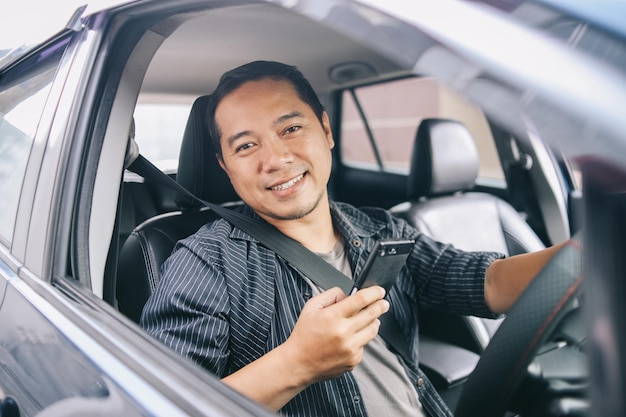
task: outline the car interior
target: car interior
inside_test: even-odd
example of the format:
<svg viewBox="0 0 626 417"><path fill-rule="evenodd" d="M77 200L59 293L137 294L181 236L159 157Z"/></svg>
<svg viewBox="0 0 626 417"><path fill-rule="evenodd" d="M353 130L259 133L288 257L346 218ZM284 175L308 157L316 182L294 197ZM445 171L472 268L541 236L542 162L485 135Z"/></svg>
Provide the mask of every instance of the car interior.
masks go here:
<svg viewBox="0 0 626 417"><path fill-rule="evenodd" d="M404 219L427 235L442 242L448 242L459 248L470 251L496 251L509 256L544 249L544 244L520 214L506 200L488 193L472 191L475 186L479 160L475 143L466 127L458 121L447 119L423 119L418 128L412 153L407 190L407 201L391 208L391 212ZM497 329L500 320L479 319L475 317L464 317L472 336L477 338L478 352L484 350ZM436 317L425 318L433 312L424 311L422 317L425 323L434 324L431 330L446 329L445 315L440 312L435 313Z"/></svg>
<svg viewBox="0 0 626 417"><path fill-rule="evenodd" d="M504 318L492 320L419 309L419 365L457 417L623 416L626 405L623 394L625 337L626 211L625 172L626 36L617 1L596 5L561 0L467 1L288 0L124 0L80 7L57 33L37 44L0 52L0 365L0 415L50 416L69 415L167 415L260 416L273 414L144 332L139 324L144 304L161 280L161 267L179 241L242 202L218 165L207 134L207 102L223 72L252 60L275 60L297 66L312 85L328 113L335 144L328 190L332 199L354 205L385 208L428 236L463 249L500 252L508 257L568 242L540 272Z"/></svg>
<svg viewBox="0 0 626 417"><path fill-rule="evenodd" d="M171 253L176 242L192 234L205 224L218 218L216 213L187 196L177 196L176 201L178 210L160 214L147 219L134 228L120 249L117 278L116 297L120 311L138 323L145 302L158 283L160 266ZM203 96L194 101L182 141L176 181L200 199L217 204L236 204L240 201L225 173L219 166L209 138L205 115L207 110L209 96ZM123 189L122 200L128 192L137 192L136 188L128 190ZM132 211L121 215L133 215Z"/></svg>
<svg viewBox="0 0 626 417"><path fill-rule="evenodd" d="M100 151L91 156L108 169L94 172L93 203L79 209L85 214L74 229L88 228L90 238L113 236L105 252L101 243L89 246L91 253L74 253L76 263L88 256L90 284L93 292L137 324L142 307L159 280L159 268L178 242L218 216L200 203L161 184L157 179L139 175L134 164L139 153L159 166L160 160L148 156L151 140L175 148L177 163L162 172L203 200L226 206L242 204L216 160L208 137L206 114L207 100L220 75L232 67L257 59L275 60L297 65L316 89L330 116L336 145L333 151L334 163L329 189L332 198L359 206L369 205L387 208L429 236L464 249L498 251L508 255L537 250L569 237L579 226L570 211L578 195L572 167L559 161L560 157L540 141L509 132L474 105L434 80L416 73L405 63L415 61L418 54L437 53L438 47L413 29L364 12L359 23L376 32L405 33L406 45L392 45L408 52L404 63L380 53L391 45L365 45L291 11L268 4L243 4L203 11L194 8L171 17L166 10L148 9L139 17L118 23L124 29L110 39L124 65L110 68L109 85L101 86L111 117L98 119L102 142ZM453 407L460 391L501 321L455 316L426 311L421 315L422 366ZM187 110L184 128L168 138L147 137L146 132L166 130L158 120L166 113L156 113L150 123L140 123L137 113L140 106L164 106L182 103ZM337 22L347 15L339 7L327 11L323 21ZM485 177L483 169L495 166L500 174ZM492 154L481 153L488 142Z"/></svg>

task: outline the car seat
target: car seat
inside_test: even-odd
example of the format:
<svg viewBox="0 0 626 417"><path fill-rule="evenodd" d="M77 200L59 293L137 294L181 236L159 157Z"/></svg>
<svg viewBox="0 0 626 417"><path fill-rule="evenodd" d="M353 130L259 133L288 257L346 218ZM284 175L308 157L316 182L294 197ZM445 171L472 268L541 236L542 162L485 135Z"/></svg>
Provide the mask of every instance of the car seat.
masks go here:
<svg viewBox="0 0 626 417"><path fill-rule="evenodd" d="M539 250L546 247L519 213L505 200L490 194L472 191L475 185L479 166L479 158L475 143L470 133L463 124L455 120L433 118L422 121L417 131L410 167L407 191L407 201L390 209L395 215L403 218L423 233L439 241L452 244L461 249L471 251L495 251L511 255ZM473 317L464 317L463 319L480 351L485 348L499 324L499 320L490 320ZM431 315L423 329L450 326L444 322L445 315L438 313Z"/></svg>
<svg viewBox="0 0 626 417"><path fill-rule="evenodd" d="M135 322L139 321L145 302L158 284L160 275L160 267L171 253L176 242L194 233L203 225L220 217L190 197L180 195L175 198L180 210L154 216L137 226L123 244L119 254L116 290L117 305L120 311ZM240 200L226 175L218 164L209 136L206 119L207 107L210 95L200 97L193 103L183 136L176 179L178 183L202 199L218 204L236 203Z"/></svg>

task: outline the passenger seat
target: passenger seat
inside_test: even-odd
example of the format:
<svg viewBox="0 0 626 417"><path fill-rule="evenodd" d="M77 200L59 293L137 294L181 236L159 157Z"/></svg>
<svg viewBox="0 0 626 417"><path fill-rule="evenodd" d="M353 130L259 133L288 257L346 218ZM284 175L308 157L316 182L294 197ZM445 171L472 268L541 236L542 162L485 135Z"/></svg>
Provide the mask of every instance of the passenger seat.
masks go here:
<svg viewBox="0 0 626 417"><path fill-rule="evenodd" d="M478 152L471 134L463 124L456 120L434 118L422 120L417 132L410 167L407 195L408 201L392 208L394 214L405 219L423 233L439 241L452 244L461 249L471 251L498 251L508 256L538 250L546 247L516 210L504 200L490 194L472 191L475 185L479 164ZM464 321L476 342L479 353L484 349L499 325L500 320L489 320L465 316ZM443 322L431 323L425 324L434 328L450 325ZM435 313L431 318L436 322L444 320L443 314Z"/></svg>

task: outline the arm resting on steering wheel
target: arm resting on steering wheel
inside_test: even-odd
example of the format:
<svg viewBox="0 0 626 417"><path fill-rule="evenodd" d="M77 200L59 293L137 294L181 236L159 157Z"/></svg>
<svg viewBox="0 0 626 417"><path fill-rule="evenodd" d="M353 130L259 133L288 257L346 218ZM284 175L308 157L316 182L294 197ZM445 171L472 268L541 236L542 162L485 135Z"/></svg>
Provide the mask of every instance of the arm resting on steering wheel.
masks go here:
<svg viewBox="0 0 626 417"><path fill-rule="evenodd" d="M485 276L485 284L484 288L486 305L495 313L506 313L532 280L548 262L568 241L565 241L561 243L536 252L522 254L494 261L487 270Z"/></svg>

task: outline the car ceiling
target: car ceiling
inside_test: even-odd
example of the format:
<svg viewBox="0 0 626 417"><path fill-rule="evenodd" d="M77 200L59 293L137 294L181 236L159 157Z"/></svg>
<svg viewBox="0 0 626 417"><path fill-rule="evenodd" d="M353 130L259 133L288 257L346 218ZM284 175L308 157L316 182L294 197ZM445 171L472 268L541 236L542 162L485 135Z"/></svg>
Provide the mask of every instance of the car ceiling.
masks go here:
<svg viewBox="0 0 626 417"><path fill-rule="evenodd" d="M598 120L606 120L607 131L602 133L607 142L618 143L624 123L618 109L624 107L588 101L598 95L593 92L577 93L591 87L593 83L579 83L578 79L587 79L587 74L607 73L611 77L597 76L596 81L608 86L621 84L621 76L597 68L557 42L547 42L532 31L512 22L502 26L503 21L494 22L490 30L503 31L502 35L480 38L472 35L484 33L480 27L470 28L485 19L490 22L497 19L485 10L470 8L466 2L452 2L446 5L455 8L458 21L465 21L464 25L442 35L438 32L450 19L439 19L452 11L439 6L434 18L423 21L435 6L420 2L420 10L412 15L416 26L401 23L409 18L390 19L383 14L361 6L339 1L315 2L294 2L297 13L272 4L261 1L235 5L214 2L217 7L185 16L187 20L165 40L155 55L144 79L140 101L172 102L172 95L194 97L212 92L221 73L240 64L257 59L277 60L297 65L321 95L336 87L327 76L333 65L358 61L368 63L379 75L376 79L410 74L413 70L443 80L484 108L491 109L490 116L520 135L526 133L515 112L509 112L510 104L524 103L526 113L536 113L537 128L540 132L545 130L555 146L568 149L570 157L589 152L622 162L608 146L597 147L597 137L566 146L560 140L582 130L573 126L590 125L597 129ZM519 41L516 48L511 48L508 37L513 32L551 50L538 62L533 49ZM548 69L554 75L553 62L562 66L571 60L572 64L562 71L569 77L556 76L552 82L532 78L539 67ZM543 114L557 114L551 103L557 103L570 112L557 122L554 117L544 121ZM475 22L459 14L466 11L483 18ZM533 103L521 98L525 91L533 91ZM617 95L608 102L622 102L626 96ZM619 88L603 87L602 91L624 91ZM436 45L438 40L454 47ZM542 22L549 18L540 13ZM582 75L573 77L574 69ZM385 11L386 3L377 6ZM465 57L478 64L478 68ZM480 83L480 91L474 89ZM491 94L485 94L484 86Z"/></svg>
<svg viewBox="0 0 626 417"><path fill-rule="evenodd" d="M338 63L365 62L379 74L398 74L403 72L400 66L360 44L336 32L291 11L269 4L256 4L209 10L188 20L166 39L154 56L143 83L142 93L152 95L201 95L213 90L220 75L229 69L255 59L276 60L298 66L319 92L327 91L334 86L329 77L329 69Z"/></svg>

